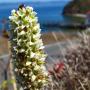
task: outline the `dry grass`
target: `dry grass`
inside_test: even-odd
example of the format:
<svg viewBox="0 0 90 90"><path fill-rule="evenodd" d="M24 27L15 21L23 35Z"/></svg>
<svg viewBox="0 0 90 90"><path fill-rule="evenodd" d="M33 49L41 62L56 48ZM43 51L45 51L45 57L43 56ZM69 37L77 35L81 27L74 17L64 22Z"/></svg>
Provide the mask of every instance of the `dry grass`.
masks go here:
<svg viewBox="0 0 90 90"><path fill-rule="evenodd" d="M44 45L50 44L57 43L57 42L55 38L52 33L53 32L50 32L42 34L41 38L42 38ZM58 41L63 41L67 39L74 39L78 37L76 36L71 34L65 33L67 34L63 34L62 32L54 32L57 37Z"/></svg>
<svg viewBox="0 0 90 90"><path fill-rule="evenodd" d="M62 62L61 61L53 66L52 70L49 71L51 79L52 79L51 83L50 83L48 88L50 88L47 90L90 90L90 37L87 33L89 32L85 32L81 34L79 40L80 38L80 46L73 50L68 51L68 52L65 56L63 62ZM61 63L63 63L64 67L65 68L63 68L59 66Z"/></svg>
<svg viewBox="0 0 90 90"><path fill-rule="evenodd" d="M8 43L8 39L3 37L0 37L0 56L6 54L10 53L9 52Z"/></svg>

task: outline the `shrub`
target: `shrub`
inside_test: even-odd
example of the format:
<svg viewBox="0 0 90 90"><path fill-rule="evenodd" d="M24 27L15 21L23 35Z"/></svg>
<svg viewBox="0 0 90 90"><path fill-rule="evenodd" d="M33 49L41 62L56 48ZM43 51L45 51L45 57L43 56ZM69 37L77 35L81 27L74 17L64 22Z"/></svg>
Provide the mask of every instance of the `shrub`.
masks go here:
<svg viewBox="0 0 90 90"><path fill-rule="evenodd" d="M90 90L90 39L89 32L82 32L84 33L80 34L80 39L79 41L80 45L75 49L73 49L69 51L68 52L65 56L65 58L64 56L65 60L63 60L63 65L61 61L55 65L53 66L52 70L48 71L50 72L50 76L52 77L53 89L56 90Z"/></svg>

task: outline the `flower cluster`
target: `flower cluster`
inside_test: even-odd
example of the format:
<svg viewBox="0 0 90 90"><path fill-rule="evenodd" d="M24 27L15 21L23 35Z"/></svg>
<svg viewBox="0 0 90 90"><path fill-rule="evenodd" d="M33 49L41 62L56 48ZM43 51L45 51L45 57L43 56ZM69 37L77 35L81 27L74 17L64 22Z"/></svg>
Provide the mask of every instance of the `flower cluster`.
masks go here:
<svg viewBox="0 0 90 90"><path fill-rule="evenodd" d="M16 76L17 82L22 86L24 90L40 90L40 88L42 88L45 84L46 86L47 80L47 73L46 69L44 65L45 65L45 60L46 56L43 50L44 46L43 47L42 39L40 39L41 33L40 35L41 28L40 30L40 26L38 22L38 18L36 16L36 12L34 12L32 7L26 6L28 7L24 7L22 4L18 9L16 12L16 10L12 10L11 12L11 16L9 16L10 22L10 36L11 46L11 50L14 66L14 68Z"/></svg>

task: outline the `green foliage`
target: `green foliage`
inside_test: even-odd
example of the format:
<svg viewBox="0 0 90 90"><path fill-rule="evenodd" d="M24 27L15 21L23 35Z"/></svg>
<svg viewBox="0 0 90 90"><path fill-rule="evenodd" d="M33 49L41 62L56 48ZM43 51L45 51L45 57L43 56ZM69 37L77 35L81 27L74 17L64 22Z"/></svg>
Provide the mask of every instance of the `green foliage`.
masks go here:
<svg viewBox="0 0 90 90"><path fill-rule="evenodd" d="M8 87L7 86L7 81L5 81L7 80L3 81L1 85L0 84L0 89Z"/></svg>
<svg viewBox="0 0 90 90"><path fill-rule="evenodd" d="M11 85L16 82L15 81L14 79L9 79L11 80L5 80L1 83L0 88L0 90L3 89L7 88L9 83Z"/></svg>

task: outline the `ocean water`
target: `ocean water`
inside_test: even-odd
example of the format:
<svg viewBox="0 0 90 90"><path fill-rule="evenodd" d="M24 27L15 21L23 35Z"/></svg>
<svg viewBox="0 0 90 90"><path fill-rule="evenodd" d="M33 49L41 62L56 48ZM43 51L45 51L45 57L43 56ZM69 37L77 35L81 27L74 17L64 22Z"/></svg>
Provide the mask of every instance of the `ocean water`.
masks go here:
<svg viewBox="0 0 90 90"><path fill-rule="evenodd" d="M52 2L41 2L43 3L39 2L32 2L34 3L30 2L26 2L24 3L27 7L27 5L32 6L37 13L37 16L41 25L50 23L54 24L52 23L66 22L67 20L62 14L64 6L68 3L70 2L66 1L62 1L64 0L60 1L54 2L56 1ZM8 18L10 15L11 10L13 9L17 9L20 4L21 3L1 3L0 6L0 29L4 28L3 27L2 23L2 19L4 18L8 20ZM42 32L48 31L48 29L46 30L43 26ZM8 31L9 29L9 25L7 22L6 27Z"/></svg>

